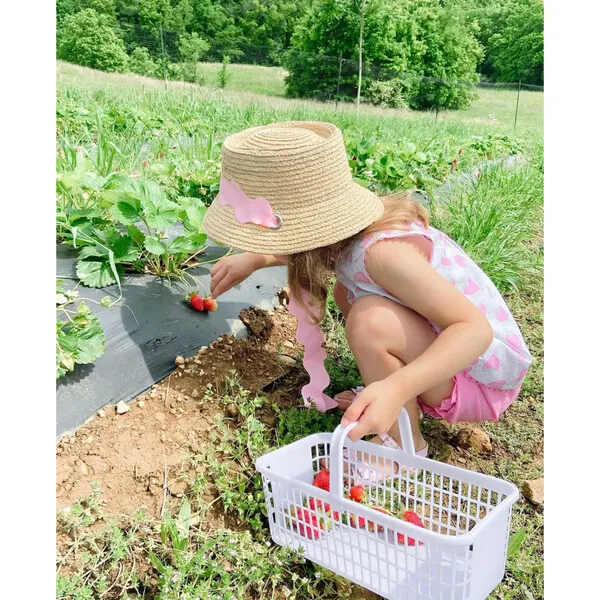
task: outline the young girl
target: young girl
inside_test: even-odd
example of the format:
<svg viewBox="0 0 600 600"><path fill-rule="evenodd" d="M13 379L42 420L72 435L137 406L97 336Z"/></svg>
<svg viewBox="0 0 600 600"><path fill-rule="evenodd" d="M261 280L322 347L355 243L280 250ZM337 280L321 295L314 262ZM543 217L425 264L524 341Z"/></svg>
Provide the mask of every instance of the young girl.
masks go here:
<svg viewBox="0 0 600 600"><path fill-rule="evenodd" d="M333 124L315 122L288 122L247 129L224 140L220 194L208 210L203 224L210 238L247 252L221 259L212 269L211 293L215 298L246 278L258 268L287 264L291 294L304 306L301 291L307 290L311 311L320 320L324 313L329 281L335 273L334 298L344 317L347 342L354 355L365 387L339 394L334 398L345 413L341 424L359 423L348 435L354 442L368 434L377 434L371 442L397 448L402 444L396 421L402 406L409 412L416 453L427 456L427 445L419 429L419 410L435 418L473 422L497 419L517 397L531 360L520 331L500 293L476 263L449 237L429 225L426 210L406 193L381 198L353 182L341 133ZM362 479L376 478L382 469L362 463Z"/></svg>

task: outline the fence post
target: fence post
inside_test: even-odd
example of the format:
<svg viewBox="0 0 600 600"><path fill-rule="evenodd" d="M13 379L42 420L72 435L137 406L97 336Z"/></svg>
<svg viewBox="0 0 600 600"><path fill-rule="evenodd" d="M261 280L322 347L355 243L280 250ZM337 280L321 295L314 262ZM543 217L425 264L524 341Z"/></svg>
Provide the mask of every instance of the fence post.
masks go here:
<svg viewBox="0 0 600 600"><path fill-rule="evenodd" d="M164 45L163 33L162 24L159 25L160 31L161 48L162 60L163 70L163 74L165 85L165 90L167 90L167 78L166 63Z"/></svg>
<svg viewBox="0 0 600 600"><path fill-rule="evenodd" d="M513 128L516 129L517 123L519 104L520 95L521 87L521 79L519 79L518 91L517 98L515 113L514 126Z"/></svg>
<svg viewBox="0 0 600 600"><path fill-rule="evenodd" d="M335 109L337 110L338 101L339 97L339 91L340 87L341 75L342 66L344 61L342 57L342 52L340 52L339 65L338 79L337 83L337 87L335 103Z"/></svg>

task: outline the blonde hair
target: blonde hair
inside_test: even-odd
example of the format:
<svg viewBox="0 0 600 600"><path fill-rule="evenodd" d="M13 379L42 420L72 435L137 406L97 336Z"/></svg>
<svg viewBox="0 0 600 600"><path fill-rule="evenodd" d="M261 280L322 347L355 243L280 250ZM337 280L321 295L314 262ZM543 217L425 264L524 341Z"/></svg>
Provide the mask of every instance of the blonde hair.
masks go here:
<svg viewBox="0 0 600 600"><path fill-rule="evenodd" d="M420 221L426 228L429 223L428 213L422 205L409 197L410 192L398 192L381 197L384 204L384 212L381 218L354 236L327 246L290 255L288 261L288 280L291 294L299 304L313 314L313 321L317 323L321 322L324 316L329 284L339 258L350 245L362 236L382 231L404 229L413 222ZM303 289L308 293L308 306L302 295Z"/></svg>

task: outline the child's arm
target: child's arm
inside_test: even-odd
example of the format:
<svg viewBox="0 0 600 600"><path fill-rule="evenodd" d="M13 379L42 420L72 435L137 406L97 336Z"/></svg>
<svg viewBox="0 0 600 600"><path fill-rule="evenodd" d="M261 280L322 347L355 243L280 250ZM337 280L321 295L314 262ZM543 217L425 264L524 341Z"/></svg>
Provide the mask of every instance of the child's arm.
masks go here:
<svg viewBox="0 0 600 600"><path fill-rule="evenodd" d="M245 253L228 256L221 259L214 265L210 272L211 276L211 296L215 298L219 295L224 293L232 287L240 283L258 269L273 266L278 266L287 264L286 256L277 256L256 254L245 252Z"/></svg>
<svg viewBox="0 0 600 600"><path fill-rule="evenodd" d="M481 311L457 289L434 270L420 250L407 238L376 243L367 254L366 263L367 270L375 282L406 305L441 328L441 333L429 348L419 357L387 378L366 387L345 414L342 424L350 423L361 417L359 423L349 435L353 442L370 433L385 433L396 419L401 408L410 399L433 387L450 379L465 368L488 348L493 338L491 326Z"/></svg>

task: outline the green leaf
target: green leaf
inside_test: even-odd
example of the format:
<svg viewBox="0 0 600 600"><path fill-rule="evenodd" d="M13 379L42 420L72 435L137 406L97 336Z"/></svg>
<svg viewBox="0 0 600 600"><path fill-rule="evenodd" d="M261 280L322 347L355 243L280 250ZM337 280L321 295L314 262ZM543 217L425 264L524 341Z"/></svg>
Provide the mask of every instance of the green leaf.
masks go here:
<svg viewBox="0 0 600 600"><path fill-rule="evenodd" d="M166 572L166 568L158 558L152 551L153 550L148 550L148 554L151 562L154 567L160 574L164 574Z"/></svg>
<svg viewBox="0 0 600 600"><path fill-rule="evenodd" d="M78 257L80 260L84 260L92 258L95 259L102 259L108 256L108 250L105 246L98 244L83 247L80 251Z"/></svg>
<svg viewBox="0 0 600 600"><path fill-rule="evenodd" d="M88 318L88 323L86 327L77 331L78 347L76 362L80 364L89 364L95 361L104 353L105 347L105 336L99 321L95 315L90 314Z"/></svg>
<svg viewBox="0 0 600 600"><path fill-rule="evenodd" d="M166 247L157 239L152 237L146 236L144 243L144 247L152 254L159 256L163 255L167 252Z"/></svg>
<svg viewBox="0 0 600 600"><path fill-rule="evenodd" d="M99 288L116 283L112 268L108 259L102 260L85 260L80 258L77 263L76 271L78 277L86 286L90 287ZM117 274L121 277L124 271L120 265L116 267Z"/></svg>
<svg viewBox="0 0 600 600"><path fill-rule="evenodd" d="M177 527L181 535L185 538L189 538L189 532L191 521L191 506L187 498L184 498L182 502L177 520Z"/></svg>
<svg viewBox="0 0 600 600"><path fill-rule="evenodd" d="M139 255L139 250L133 246L133 239L129 236L121 236L110 241L111 245L110 247L114 254L115 262L130 262L136 260Z"/></svg>
<svg viewBox="0 0 600 600"><path fill-rule="evenodd" d="M142 246L144 242L145 235L137 226L133 225L128 225L126 228L129 235L138 246Z"/></svg>
<svg viewBox="0 0 600 600"><path fill-rule="evenodd" d="M109 296L105 296L100 300L100 304L105 308L110 308L111 304L111 299Z"/></svg>
<svg viewBox="0 0 600 600"><path fill-rule="evenodd" d="M189 253L194 252L197 248L191 238L186 236L179 236L168 243L167 247L167 251L171 254Z"/></svg>
<svg viewBox="0 0 600 600"><path fill-rule="evenodd" d="M140 199L129 194L125 199L120 200L111 206L110 211L111 215L115 218L116 221L124 225L132 225L139 221L142 214L142 207Z"/></svg>
<svg viewBox="0 0 600 600"><path fill-rule="evenodd" d="M197 203L186 207L185 212L186 219L184 219L186 227L190 230L196 232L204 232L202 224L207 208L197 200Z"/></svg>
<svg viewBox="0 0 600 600"><path fill-rule="evenodd" d="M520 550L525 536L525 528L521 528L510 536L508 544L507 557L510 558L516 556Z"/></svg>

